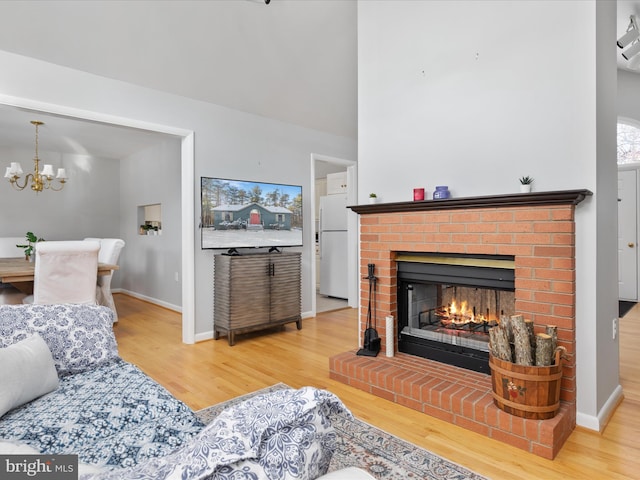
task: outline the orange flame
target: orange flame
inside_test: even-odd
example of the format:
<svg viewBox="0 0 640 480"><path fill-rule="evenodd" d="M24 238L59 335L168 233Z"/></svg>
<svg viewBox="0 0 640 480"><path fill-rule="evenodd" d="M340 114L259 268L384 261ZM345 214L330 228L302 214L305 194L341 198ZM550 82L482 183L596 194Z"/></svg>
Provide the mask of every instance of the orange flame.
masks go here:
<svg viewBox="0 0 640 480"><path fill-rule="evenodd" d="M447 322L455 324L481 323L489 321L484 314L474 315L473 309L469 307L467 301L461 301L459 306L458 301L452 300L449 306L443 307L440 311L439 315L444 318Z"/></svg>

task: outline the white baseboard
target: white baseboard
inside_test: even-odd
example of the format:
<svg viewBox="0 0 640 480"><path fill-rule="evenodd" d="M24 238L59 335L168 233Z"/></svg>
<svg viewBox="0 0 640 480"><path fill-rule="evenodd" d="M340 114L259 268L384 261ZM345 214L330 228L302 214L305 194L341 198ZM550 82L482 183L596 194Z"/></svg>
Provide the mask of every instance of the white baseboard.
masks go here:
<svg viewBox="0 0 640 480"><path fill-rule="evenodd" d="M182 307L180 306L171 304L163 301L134 292L123 289L113 289L112 292L115 293L121 293L152 303L177 312L182 314Z"/></svg>
<svg viewBox="0 0 640 480"><path fill-rule="evenodd" d="M615 409L622 399L623 397L623 391L622 386L618 385L600 410L597 416L589 415L579 412L576 413L576 424L582 427L599 432L602 432L608 421L613 414Z"/></svg>
<svg viewBox="0 0 640 480"><path fill-rule="evenodd" d="M213 339L213 330L212 330L210 331L209 331L198 334L195 335L195 343L207 340Z"/></svg>

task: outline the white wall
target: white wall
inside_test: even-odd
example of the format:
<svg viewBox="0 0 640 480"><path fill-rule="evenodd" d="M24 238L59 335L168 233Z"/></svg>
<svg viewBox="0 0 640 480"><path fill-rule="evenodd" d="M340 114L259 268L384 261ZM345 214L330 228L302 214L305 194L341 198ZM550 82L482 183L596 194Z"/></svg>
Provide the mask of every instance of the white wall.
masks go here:
<svg viewBox="0 0 640 480"><path fill-rule="evenodd" d="M212 333L213 307L212 277L213 251L201 251L197 228L200 202L199 180L202 175L303 185L304 210L303 285L302 305L303 311L310 311L312 298L315 292L311 271L314 242L312 236L313 213L310 209L310 154L315 153L341 158L356 158L356 141L217 106L97 76L6 52L0 50L0 63L3 73L0 77L0 96L13 97L84 111L95 112L118 119L133 120L195 132L195 159L194 192L195 218L185 220L187 225L194 225L196 257L195 262L195 331L197 339L204 338ZM125 231L129 225L121 225L121 230Z"/></svg>
<svg viewBox="0 0 640 480"><path fill-rule="evenodd" d="M615 2L601 2L597 17L595 0L542 2L446 1L360 1L358 5L359 151L359 181L360 203L366 202L366 192L377 191L384 202L411 200L413 187L425 187L431 193L436 185L448 185L454 197L517 193L519 176L533 175L535 192L587 188L595 193L576 208L577 234L577 362L579 423L599 430L603 410L618 385L617 342L611 339L611 321L617 314L617 293L609 286L617 283L615 234L606 239L616 221L615 182L615 129L608 129L612 112L605 112L605 103L615 104ZM597 41L610 41L609 54L614 62L600 62L603 53L595 50ZM605 68L610 73L596 77L596 68Z"/></svg>

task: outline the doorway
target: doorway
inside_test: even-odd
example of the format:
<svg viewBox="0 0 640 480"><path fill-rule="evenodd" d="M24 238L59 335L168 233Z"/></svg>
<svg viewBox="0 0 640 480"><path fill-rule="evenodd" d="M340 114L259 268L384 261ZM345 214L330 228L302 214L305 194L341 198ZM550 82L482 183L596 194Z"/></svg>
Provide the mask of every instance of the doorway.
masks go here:
<svg viewBox="0 0 640 480"><path fill-rule="evenodd" d="M638 276L640 259L638 253L638 215L640 211L640 200L638 196L638 186L640 171L640 122L634 119L619 117L617 125L617 154L618 176L618 268L619 302L637 302L639 297L638 292Z"/></svg>
<svg viewBox="0 0 640 480"><path fill-rule="evenodd" d="M182 213L181 240L182 249L181 258L182 290L181 294L182 302L182 342L189 344L195 343L195 231L195 206L193 200L195 189L193 182L194 174L195 156L194 131L172 126L156 124L131 118L117 117L105 113L78 109L62 105L56 105L18 97L0 96L0 105L82 121L154 132L179 137L181 142L181 152L180 156L181 174L180 178L181 190L181 209Z"/></svg>
<svg viewBox="0 0 640 480"><path fill-rule="evenodd" d="M357 203L357 173L355 161L311 154L311 171L314 253L311 265L313 284L312 314L357 306L357 215L345 207ZM334 227L337 231L329 231L328 223L326 213L331 209L339 215L344 212L343 222L340 227ZM339 235L340 239L336 244L335 240ZM322 211L325 215L323 221Z"/></svg>
<svg viewBox="0 0 640 480"><path fill-rule="evenodd" d="M637 207L638 202L637 193L637 181L638 169L618 170L618 256L619 300L634 302L638 301L638 280Z"/></svg>

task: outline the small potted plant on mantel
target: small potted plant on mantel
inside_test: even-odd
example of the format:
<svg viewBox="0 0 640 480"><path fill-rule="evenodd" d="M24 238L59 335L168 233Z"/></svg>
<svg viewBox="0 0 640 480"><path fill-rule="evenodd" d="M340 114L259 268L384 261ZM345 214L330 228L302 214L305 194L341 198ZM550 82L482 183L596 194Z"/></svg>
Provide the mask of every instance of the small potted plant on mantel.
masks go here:
<svg viewBox="0 0 640 480"><path fill-rule="evenodd" d="M369 203L373 204L376 203L377 203L377 194L375 193L370 193L369 196Z"/></svg>
<svg viewBox="0 0 640 480"><path fill-rule="evenodd" d="M519 179L520 185L520 192L523 193L527 193L531 192L532 183L535 182L533 178L529 176L524 176Z"/></svg>
<svg viewBox="0 0 640 480"><path fill-rule="evenodd" d="M24 245L16 245L16 247L24 249L25 257L26 260L32 261L34 258L36 243L44 240L44 238L39 238L32 232L27 232L25 237L28 243Z"/></svg>

